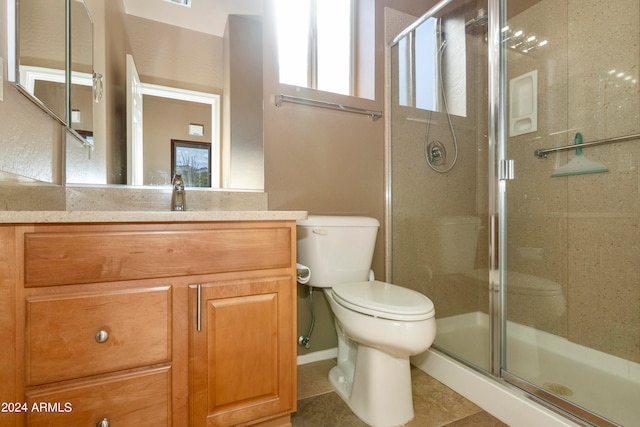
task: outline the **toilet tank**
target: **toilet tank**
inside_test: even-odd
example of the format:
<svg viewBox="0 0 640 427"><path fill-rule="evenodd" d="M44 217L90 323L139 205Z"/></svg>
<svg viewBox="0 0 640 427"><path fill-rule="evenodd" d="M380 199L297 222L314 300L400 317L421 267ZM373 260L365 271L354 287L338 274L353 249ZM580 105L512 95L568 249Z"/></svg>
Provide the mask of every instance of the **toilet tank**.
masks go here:
<svg viewBox="0 0 640 427"><path fill-rule="evenodd" d="M297 220L297 262L310 268L311 276L308 286L317 287L331 287L336 284L363 281L368 280L379 224L378 220L374 218L355 216L317 216L311 215L305 220Z"/></svg>
<svg viewBox="0 0 640 427"><path fill-rule="evenodd" d="M444 275L458 273L464 273L473 270L475 266L476 252L480 227L480 218L473 216L452 216L448 217L441 217L434 219L434 241L430 244L435 244L437 249L433 254L432 269L434 274L440 274Z"/></svg>

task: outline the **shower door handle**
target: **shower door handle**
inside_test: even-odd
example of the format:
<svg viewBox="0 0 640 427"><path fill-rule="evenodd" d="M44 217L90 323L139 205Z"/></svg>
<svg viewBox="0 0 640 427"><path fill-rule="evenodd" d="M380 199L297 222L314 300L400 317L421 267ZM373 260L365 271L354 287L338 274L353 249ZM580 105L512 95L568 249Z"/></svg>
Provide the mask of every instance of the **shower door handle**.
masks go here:
<svg viewBox="0 0 640 427"><path fill-rule="evenodd" d="M513 180L515 176L514 173L514 160L510 159L504 159L500 160L499 164L498 179L501 180Z"/></svg>

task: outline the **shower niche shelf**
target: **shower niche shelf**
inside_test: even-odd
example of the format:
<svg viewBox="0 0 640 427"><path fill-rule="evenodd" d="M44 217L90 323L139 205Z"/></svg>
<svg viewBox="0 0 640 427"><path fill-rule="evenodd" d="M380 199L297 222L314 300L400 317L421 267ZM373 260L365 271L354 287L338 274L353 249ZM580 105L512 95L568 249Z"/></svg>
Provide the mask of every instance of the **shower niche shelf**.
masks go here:
<svg viewBox="0 0 640 427"><path fill-rule="evenodd" d="M537 131L537 70L532 71L512 79L509 86L509 111L510 115L509 124L509 136L516 136Z"/></svg>

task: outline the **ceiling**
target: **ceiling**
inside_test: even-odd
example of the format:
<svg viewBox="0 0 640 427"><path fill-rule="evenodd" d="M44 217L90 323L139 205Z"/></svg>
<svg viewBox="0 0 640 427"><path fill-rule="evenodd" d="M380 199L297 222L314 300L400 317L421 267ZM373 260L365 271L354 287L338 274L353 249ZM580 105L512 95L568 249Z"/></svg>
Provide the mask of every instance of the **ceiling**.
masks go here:
<svg viewBox="0 0 640 427"><path fill-rule="evenodd" d="M222 37L224 33L227 17L230 14L253 15L262 15L263 0L193 0L190 8L174 4L164 0L123 0L125 13L148 19Z"/></svg>

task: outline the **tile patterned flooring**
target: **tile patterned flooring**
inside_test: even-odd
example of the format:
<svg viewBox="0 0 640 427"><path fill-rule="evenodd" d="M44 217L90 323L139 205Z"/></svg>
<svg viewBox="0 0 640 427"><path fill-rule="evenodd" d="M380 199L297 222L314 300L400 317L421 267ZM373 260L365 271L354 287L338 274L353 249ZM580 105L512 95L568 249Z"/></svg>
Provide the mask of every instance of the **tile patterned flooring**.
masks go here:
<svg viewBox="0 0 640 427"><path fill-rule="evenodd" d="M507 426L471 402L418 369L412 368L413 395L415 416L405 427L502 427ZM335 360L327 360L298 366L298 411L292 415L292 426L297 427L368 427L365 423L359 420L342 400L332 389L327 377L329 371L335 364Z"/></svg>

